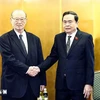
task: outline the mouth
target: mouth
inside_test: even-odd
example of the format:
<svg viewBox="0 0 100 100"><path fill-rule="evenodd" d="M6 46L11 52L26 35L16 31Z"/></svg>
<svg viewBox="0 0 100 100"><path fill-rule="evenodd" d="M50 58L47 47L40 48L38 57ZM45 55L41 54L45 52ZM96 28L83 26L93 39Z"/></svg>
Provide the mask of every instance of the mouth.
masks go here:
<svg viewBox="0 0 100 100"><path fill-rule="evenodd" d="M23 25L18 25L16 26L21 27Z"/></svg>
<svg viewBox="0 0 100 100"><path fill-rule="evenodd" d="M67 30L72 29L70 28L64 28Z"/></svg>

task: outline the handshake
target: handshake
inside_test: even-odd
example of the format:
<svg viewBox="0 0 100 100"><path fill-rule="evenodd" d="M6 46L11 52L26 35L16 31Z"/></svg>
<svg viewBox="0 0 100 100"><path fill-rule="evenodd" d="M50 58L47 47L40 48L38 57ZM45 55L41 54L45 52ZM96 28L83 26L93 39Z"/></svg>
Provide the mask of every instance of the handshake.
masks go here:
<svg viewBox="0 0 100 100"><path fill-rule="evenodd" d="M27 71L26 74L27 74L32 77L35 77L40 71L39 67L37 66L30 66Z"/></svg>

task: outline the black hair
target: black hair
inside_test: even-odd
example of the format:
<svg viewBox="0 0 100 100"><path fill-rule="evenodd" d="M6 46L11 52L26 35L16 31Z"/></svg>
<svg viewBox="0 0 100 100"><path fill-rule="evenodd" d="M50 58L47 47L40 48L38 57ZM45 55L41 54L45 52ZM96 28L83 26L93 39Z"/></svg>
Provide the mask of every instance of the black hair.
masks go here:
<svg viewBox="0 0 100 100"><path fill-rule="evenodd" d="M68 12L64 12L62 18L62 22L64 17L64 16L69 14L74 15L74 18L77 23L78 21L78 16L75 12L71 11L66 11Z"/></svg>

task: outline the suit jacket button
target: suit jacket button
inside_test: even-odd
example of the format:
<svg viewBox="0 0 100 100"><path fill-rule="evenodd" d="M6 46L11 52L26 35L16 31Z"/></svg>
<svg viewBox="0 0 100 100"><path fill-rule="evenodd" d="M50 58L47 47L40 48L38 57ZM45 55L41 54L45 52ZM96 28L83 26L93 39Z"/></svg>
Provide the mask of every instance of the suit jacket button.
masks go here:
<svg viewBox="0 0 100 100"><path fill-rule="evenodd" d="M63 75L66 77L66 74Z"/></svg>

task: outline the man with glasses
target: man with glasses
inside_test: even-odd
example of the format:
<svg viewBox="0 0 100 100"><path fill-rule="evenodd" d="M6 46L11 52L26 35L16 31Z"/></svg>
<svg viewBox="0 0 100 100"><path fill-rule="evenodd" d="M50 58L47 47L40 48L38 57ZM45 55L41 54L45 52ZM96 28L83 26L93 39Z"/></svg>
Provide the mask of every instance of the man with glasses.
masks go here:
<svg viewBox="0 0 100 100"><path fill-rule="evenodd" d="M36 77L33 77L33 73L35 73L33 69L33 65L37 65L41 63L43 60L42 48L41 47L40 39L36 36L31 33L24 30L25 24L26 26L27 16L23 10L14 10L11 15L11 22L13 29L10 31L2 35L1 38L2 44L1 42L2 52L2 80L1 84L2 90L6 90L6 94L2 94L2 100L37 100L38 95L39 97L39 92L43 90L46 84L46 77L44 72L39 73Z"/></svg>

